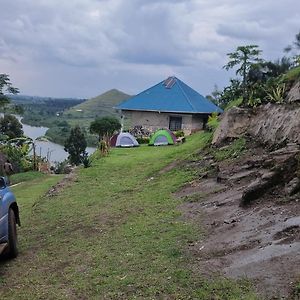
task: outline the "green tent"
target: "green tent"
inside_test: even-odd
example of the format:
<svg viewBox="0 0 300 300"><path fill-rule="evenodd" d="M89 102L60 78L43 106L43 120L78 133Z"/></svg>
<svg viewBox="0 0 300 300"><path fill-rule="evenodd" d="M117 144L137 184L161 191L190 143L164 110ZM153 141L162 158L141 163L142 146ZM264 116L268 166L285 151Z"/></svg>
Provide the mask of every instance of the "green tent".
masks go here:
<svg viewBox="0 0 300 300"><path fill-rule="evenodd" d="M165 129L161 129L157 131L151 136L149 143L150 146L155 145L153 146L168 145L174 145L176 142L176 136L169 130Z"/></svg>

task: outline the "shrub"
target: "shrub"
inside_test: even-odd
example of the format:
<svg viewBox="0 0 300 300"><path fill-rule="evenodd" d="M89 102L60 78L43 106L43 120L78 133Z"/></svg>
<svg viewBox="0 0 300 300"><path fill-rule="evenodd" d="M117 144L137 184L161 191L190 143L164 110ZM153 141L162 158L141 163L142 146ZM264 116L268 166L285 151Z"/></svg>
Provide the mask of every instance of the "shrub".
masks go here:
<svg viewBox="0 0 300 300"><path fill-rule="evenodd" d="M183 130L177 130L179 131L175 131L174 133L177 138L182 137L186 136L185 135Z"/></svg>
<svg viewBox="0 0 300 300"><path fill-rule="evenodd" d="M65 174L69 173L69 165L70 167L68 159L67 159L61 162L55 162L54 165L53 169L55 174Z"/></svg>
<svg viewBox="0 0 300 300"><path fill-rule="evenodd" d="M213 115L209 116L207 124L208 129L213 132L216 130L219 125L220 122L219 121L218 114L217 113L213 113L211 114Z"/></svg>
<svg viewBox="0 0 300 300"><path fill-rule="evenodd" d="M139 144L148 144L150 140L150 138L148 137L137 137L136 139Z"/></svg>
<svg viewBox="0 0 300 300"><path fill-rule="evenodd" d="M84 168L87 168L91 166L91 162L90 160L87 152L84 153L86 154L84 154L82 162L84 166Z"/></svg>
<svg viewBox="0 0 300 300"><path fill-rule="evenodd" d="M225 111L227 111L232 108L235 107L237 107L241 106L243 102L243 98L241 97L238 98L233 100L228 103L225 108Z"/></svg>

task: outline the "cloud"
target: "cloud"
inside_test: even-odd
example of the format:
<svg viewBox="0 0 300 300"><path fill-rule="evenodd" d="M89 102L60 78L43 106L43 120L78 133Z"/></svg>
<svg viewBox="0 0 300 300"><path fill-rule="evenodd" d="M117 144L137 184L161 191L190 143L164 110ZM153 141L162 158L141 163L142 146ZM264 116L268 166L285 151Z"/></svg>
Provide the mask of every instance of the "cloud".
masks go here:
<svg viewBox="0 0 300 300"><path fill-rule="evenodd" d="M0 26L2 30L0 40L0 71L9 73L22 92L53 96L73 96L84 97L93 96L110 88L117 87L134 94L171 74L177 75L205 94L212 90L215 83L221 86L227 83L230 74L220 69L227 61L226 53L231 52L239 45L252 44L259 44L264 51L264 57L274 59L283 55L282 49L294 39L295 34L299 31L300 5L297 0L275 1L267 0L263 1L255 0L248 2L240 0L215 0L211 1L201 0L85 0L39 0L2 0L2 8L0 12Z"/></svg>

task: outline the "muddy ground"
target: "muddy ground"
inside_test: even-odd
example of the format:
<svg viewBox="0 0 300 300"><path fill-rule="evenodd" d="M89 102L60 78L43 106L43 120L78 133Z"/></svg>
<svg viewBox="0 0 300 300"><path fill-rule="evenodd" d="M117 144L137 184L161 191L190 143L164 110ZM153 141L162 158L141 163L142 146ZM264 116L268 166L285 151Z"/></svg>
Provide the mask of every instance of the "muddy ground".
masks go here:
<svg viewBox="0 0 300 300"><path fill-rule="evenodd" d="M176 193L176 197L184 198L185 202L181 207L185 218L191 220L199 226L199 240L189 246L188 252L195 257L191 270L201 273L209 277L217 274L222 276L239 279L248 278L253 282L259 294L266 299L298 299L294 290L295 286L300 280L300 192L289 196L291 181L289 175L288 182L280 182L267 190L245 206L241 201L244 192L252 185L263 178L267 178L270 173L270 166L275 164L282 159L282 152L271 153L258 146L253 147L237 159L217 162L209 155L198 162L193 162L189 167L201 169L212 166L212 172L204 173L204 178L200 178L192 182Z"/></svg>

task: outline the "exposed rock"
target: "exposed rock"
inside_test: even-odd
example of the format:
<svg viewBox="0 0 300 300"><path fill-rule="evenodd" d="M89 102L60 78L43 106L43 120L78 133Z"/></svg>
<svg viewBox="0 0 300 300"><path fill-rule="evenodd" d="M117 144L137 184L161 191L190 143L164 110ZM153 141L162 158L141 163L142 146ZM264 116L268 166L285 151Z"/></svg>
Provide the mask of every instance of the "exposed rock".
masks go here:
<svg viewBox="0 0 300 300"><path fill-rule="evenodd" d="M299 102L300 100L300 81L298 81L291 89L288 94L286 100L289 103Z"/></svg>
<svg viewBox="0 0 300 300"><path fill-rule="evenodd" d="M289 182L288 183L285 187L285 191L288 196L294 195L295 194L299 192L300 190L300 179L297 177L296 177Z"/></svg>
<svg viewBox="0 0 300 300"><path fill-rule="evenodd" d="M227 140L230 139L239 137L244 134L250 135L252 137L257 141L274 146L290 143L300 144L300 106L290 105L278 105L269 103L256 109L234 108L224 113L220 125L215 132L212 143L218 146Z"/></svg>
<svg viewBox="0 0 300 300"><path fill-rule="evenodd" d="M252 114L250 110L242 108L234 107L230 110L225 112L222 116L221 124L220 124L215 133L213 139L212 144L219 145L227 139L239 137L247 132L247 128L251 120Z"/></svg>
<svg viewBox="0 0 300 300"><path fill-rule="evenodd" d="M289 183L289 195L293 195L298 188L299 180L295 183L292 178L295 178L299 163L298 161L299 147L296 149L289 146L270 153L270 156L274 163L274 167L270 170L264 173L247 187L244 191L242 196L241 203L243 205L249 204L250 202L259 198L265 194L269 190L273 187L280 184Z"/></svg>

